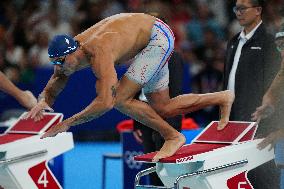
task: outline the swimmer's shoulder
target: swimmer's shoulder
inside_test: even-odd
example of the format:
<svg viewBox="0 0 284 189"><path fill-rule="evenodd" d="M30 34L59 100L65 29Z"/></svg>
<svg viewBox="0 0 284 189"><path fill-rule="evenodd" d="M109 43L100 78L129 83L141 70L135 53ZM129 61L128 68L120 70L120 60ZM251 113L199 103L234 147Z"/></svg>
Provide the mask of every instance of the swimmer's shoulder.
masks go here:
<svg viewBox="0 0 284 189"><path fill-rule="evenodd" d="M111 49L112 49L112 45L115 40L119 37L119 33L117 32L104 32L103 34L97 35L89 36L89 38L76 38L76 40L78 40L80 44L80 48L86 53L90 55L94 54L92 53L96 53L99 51L107 51Z"/></svg>

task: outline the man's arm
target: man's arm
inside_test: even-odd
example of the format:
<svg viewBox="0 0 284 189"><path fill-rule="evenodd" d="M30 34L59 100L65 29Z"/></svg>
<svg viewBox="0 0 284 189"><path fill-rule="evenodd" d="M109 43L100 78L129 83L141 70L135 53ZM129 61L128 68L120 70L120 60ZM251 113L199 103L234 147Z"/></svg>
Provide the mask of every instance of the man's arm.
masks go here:
<svg viewBox="0 0 284 189"><path fill-rule="evenodd" d="M0 71L0 90L1 90L8 94L12 96L22 105L26 108L29 109L36 105L36 99L30 91L24 91L20 89L16 86Z"/></svg>
<svg viewBox="0 0 284 189"><path fill-rule="evenodd" d="M37 105L33 107L29 113L25 116L25 119L30 118L35 119L35 121L37 121L43 118L42 110L46 110L53 111L53 109L49 107L52 106L58 94L62 91L66 84L69 78L69 75L67 75L63 74L59 69L61 69L56 67L54 69L54 73L51 77L46 86L42 92L39 96Z"/></svg>
<svg viewBox="0 0 284 189"><path fill-rule="evenodd" d="M280 140L284 138L284 130L282 129L278 129L280 130L277 130L271 133L260 142L257 147L260 151L261 150L265 148L270 145L269 151L270 150L275 147L276 143Z"/></svg>
<svg viewBox="0 0 284 189"><path fill-rule="evenodd" d="M12 96L17 99L21 94L21 90L14 85L1 71L0 74L0 89L6 93Z"/></svg>
<svg viewBox="0 0 284 189"><path fill-rule="evenodd" d="M69 118L58 124L47 131L41 138L51 137L55 136L59 133L67 131L71 126L73 126L90 121L102 115L106 112L112 109L116 95L117 79L116 70L115 72L114 64L111 58L109 58L108 54L104 54L100 55L96 52L96 58L91 59L92 68L97 78L96 84L96 88L97 96L85 109Z"/></svg>
<svg viewBox="0 0 284 189"><path fill-rule="evenodd" d="M284 90L283 91L284 81L284 55L282 58L281 67L264 96L263 97L262 104L259 108L258 106L256 110L252 115L252 120L255 121L260 122L260 120L268 117L272 115L275 109L275 108L282 97Z"/></svg>
<svg viewBox="0 0 284 189"><path fill-rule="evenodd" d="M264 98L269 98L269 99L273 105L276 105L279 100L283 94L283 90L282 89L284 85L284 58L281 63L281 67L273 81L267 92L265 93Z"/></svg>
<svg viewBox="0 0 284 189"><path fill-rule="evenodd" d="M55 100L59 93L63 90L67 83L69 78L70 77L62 73L55 67L55 69L54 73L51 77L46 86L40 95L39 95L38 99L39 103L40 101L44 101L50 106L52 106Z"/></svg>
<svg viewBox="0 0 284 189"><path fill-rule="evenodd" d="M90 121L102 115L106 112L113 108L115 98L116 94L117 80L117 75L114 66L114 62L111 56L108 52L101 50L97 50L95 54L91 60L91 65L94 73L97 79L96 84L96 88L97 96L85 109L66 120L70 126L76 125Z"/></svg>

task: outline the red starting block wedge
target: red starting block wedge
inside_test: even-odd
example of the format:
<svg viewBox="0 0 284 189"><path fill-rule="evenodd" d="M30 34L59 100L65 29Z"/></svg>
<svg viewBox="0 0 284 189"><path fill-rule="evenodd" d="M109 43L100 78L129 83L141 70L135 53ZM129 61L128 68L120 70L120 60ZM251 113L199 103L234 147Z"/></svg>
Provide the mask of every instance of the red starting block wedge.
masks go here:
<svg viewBox="0 0 284 189"><path fill-rule="evenodd" d="M253 189L253 187L247 179L246 175L248 171L256 167L269 161L274 158L274 154L273 150L269 151L268 148L261 151L257 149L257 144L262 140L260 139L253 140L257 129L257 123L253 122L229 122L225 129L219 131L217 130L218 122L215 121L210 123L189 145L185 145L178 150L173 156L162 159L156 164L156 166L146 170L144 170L137 174L135 182L135 189L158 188L169 189L167 188L182 189L186 188L195 189L216 189L234 189L241 185L244 188L249 189ZM161 187L155 186L144 186L139 184L140 178L155 171L165 186ZM134 160L151 163L153 158L156 154L156 152L134 157Z"/></svg>
<svg viewBox="0 0 284 189"><path fill-rule="evenodd" d="M4 134L0 135L0 188L9 189L9 188L18 189L26 188L33 189L60 189L62 188L48 167L48 161L61 154L73 148L74 147L73 138L71 133L62 133L52 138L40 139L40 136L50 128L63 120L63 114L57 113L45 113L42 120L35 122L31 119L22 119L25 115L24 113L14 125L9 128Z"/></svg>
<svg viewBox="0 0 284 189"><path fill-rule="evenodd" d="M22 139L36 135L42 134L50 128L63 120L63 114L55 113L45 113L44 118L38 122L34 122L34 120L30 119L21 119L26 115L24 114L17 120L15 124L8 129L6 131L3 135L0 135L0 145L13 142Z"/></svg>
<svg viewBox="0 0 284 189"><path fill-rule="evenodd" d="M227 126L222 130L217 130L218 122L215 121L210 123L192 142L195 143L201 142L204 143L216 143L235 144L239 142L248 141L252 140L254 137L255 133L257 129L257 124L254 122L232 122L234 121L229 122Z"/></svg>
<svg viewBox="0 0 284 189"><path fill-rule="evenodd" d="M24 119L22 118L26 115L24 113L17 121L14 126L10 127L5 133L15 133L34 134L41 134L48 130L51 127L62 121L63 117L63 114L57 113L45 113L43 119L40 120L36 122L34 122L34 120L30 118L26 119Z"/></svg>
<svg viewBox="0 0 284 189"><path fill-rule="evenodd" d="M217 130L218 122L215 121L210 123L194 140L193 138L192 144L186 145L179 149L176 154L170 157L166 158L160 160L161 163L178 163L180 159L193 156L194 155L212 151L215 149L219 148L240 142L248 141L252 140L255 134L257 128L257 124L253 122L230 122L225 129L219 131ZM150 153L143 155L134 157L134 160L139 161L147 162L151 162L153 158L157 152L152 152L154 153Z"/></svg>

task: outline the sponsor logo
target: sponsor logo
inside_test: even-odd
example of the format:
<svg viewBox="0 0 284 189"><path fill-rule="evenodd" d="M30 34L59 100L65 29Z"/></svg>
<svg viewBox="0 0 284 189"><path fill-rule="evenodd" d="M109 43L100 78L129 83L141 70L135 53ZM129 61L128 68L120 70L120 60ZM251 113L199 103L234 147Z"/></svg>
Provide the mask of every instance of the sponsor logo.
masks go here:
<svg viewBox="0 0 284 189"><path fill-rule="evenodd" d="M189 161L193 159L193 156L187 156L189 157L180 158L176 160L176 163L183 163Z"/></svg>
<svg viewBox="0 0 284 189"><path fill-rule="evenodd" d="M131 169L141 169L143 163L141 162L136 161L135 162L134 157L139 155L143 155L143 152L141 151L138 152L134 151L125 151L124 156L124 162L126 163L130 170Z"/></svg>

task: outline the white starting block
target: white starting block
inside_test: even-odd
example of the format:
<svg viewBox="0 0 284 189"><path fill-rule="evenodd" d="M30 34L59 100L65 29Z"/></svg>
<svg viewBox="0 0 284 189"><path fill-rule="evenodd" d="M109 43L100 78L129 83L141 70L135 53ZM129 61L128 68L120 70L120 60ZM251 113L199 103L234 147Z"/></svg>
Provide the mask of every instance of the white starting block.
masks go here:
<svg viewBox="0 0 284 189"><path fill-rule="evenodd" d="M60 189L62 188L50 170L47 164L49 160L73 148L74 146L72 133L63 133L51 138L40 139L43 133L53 126L62 121L63 117L63 114L55 113L45 113L44 118L36 123L31 119L25 120L21 119L25 114L22 115L13 126L8 129L4 134L0 135L0 188L9 189Z"/></svg>
<svg viewBox="0 0 284 189"><path fill-rule="evenodd" d="M211 122L189 145L185 145L176 152L176 154L170 157L162 159L154 167L141 171L136 175L135 184L136 189L201 189L254 189L247 178L247 172L273 159L274 157L274 150L269 151L268 147L262 150L257 150L257 144L263 139L257 139L253 140L258 125L254 122L230 122L224 130L220 131L217 130L218 122ZM153 172L156 172L165 186L149 186L139 184L141 177L149 174ZM135 161L141 161L150 163L156 152L134 157Z"/></svg>

